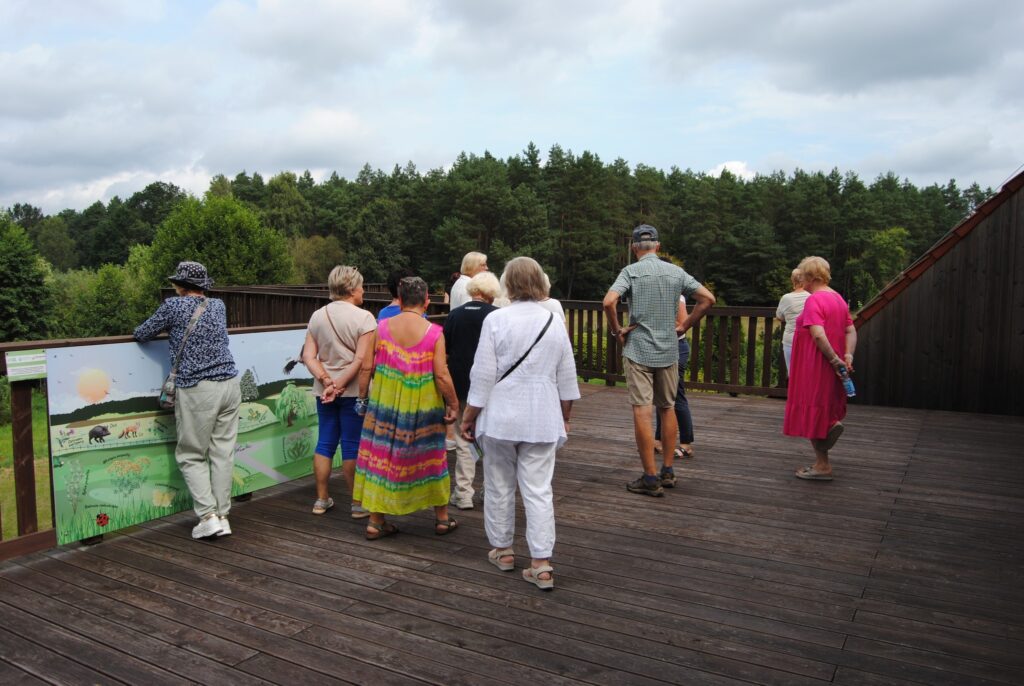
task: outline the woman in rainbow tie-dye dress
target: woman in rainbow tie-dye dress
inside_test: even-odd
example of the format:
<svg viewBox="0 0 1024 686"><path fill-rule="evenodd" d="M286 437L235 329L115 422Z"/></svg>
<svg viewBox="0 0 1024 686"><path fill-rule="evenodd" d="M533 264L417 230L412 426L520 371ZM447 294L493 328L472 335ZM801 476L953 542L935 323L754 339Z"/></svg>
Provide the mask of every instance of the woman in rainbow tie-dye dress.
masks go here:
<svg viewBox="0 0 1024 686"><path fill-rule="evenodd" d="M376 335L373 358L363 362L359 395L367 405L358 453L353 495L371 514L366 531L366 538L372 540L397 533L397 527L384 520L385 515L404 515L429 506L435 509L435 534L443 535L455 530L458 522L448 516L450 482L445 445L445 426L456 420L458 401L447 366L444 340L441 328L422 317L429 302L426 283L420 277L407 277L400 282L398 292L402 313L380 322Z"/></svg>

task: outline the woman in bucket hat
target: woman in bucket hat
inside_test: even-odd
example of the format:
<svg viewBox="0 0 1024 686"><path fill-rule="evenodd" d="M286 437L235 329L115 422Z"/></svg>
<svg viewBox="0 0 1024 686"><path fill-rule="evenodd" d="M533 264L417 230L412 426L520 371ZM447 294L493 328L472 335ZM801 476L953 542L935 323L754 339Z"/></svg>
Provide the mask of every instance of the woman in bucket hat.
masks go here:
<svg viewBox="0 0 1024 686"><path fill-rule="evenodd" d="M152 339L163 331L168 331L171 362L178 356L176 384L177 390L174 410L178 440L175 457L190 492L199 521L191 532L194 539L229 535L231 530L228 520L241 395L237 369L229 349L224 301L204 295L214 285L202 264L190 260L178 263L175 274L169 276L177 295L164 301L152 316L134 330L134 338L141 343ZM186 336L190 323L193 330Z"/></svg>

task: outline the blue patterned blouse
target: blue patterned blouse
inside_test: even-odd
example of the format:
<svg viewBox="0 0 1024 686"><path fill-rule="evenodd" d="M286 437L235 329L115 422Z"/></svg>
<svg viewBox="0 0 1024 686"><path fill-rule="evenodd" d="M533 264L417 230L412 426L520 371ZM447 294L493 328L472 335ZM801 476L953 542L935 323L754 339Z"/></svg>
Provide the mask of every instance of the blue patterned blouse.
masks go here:
<svg viewBox="0 0 1024 686"><path fill-rule="evenodd" d="M224 380L237 376L238 372L229 349L225 305L220 299L209 298L206 310L199 318L194 329L188 338L178 367L177 386L187 388L192 387L204 380ZM201 301L199 296L171 297L164 301L152 316L136 328L133 334L138 342L147 342L165 330L169 333L169 353L172 366L176 353L193 314Z"/></svg>

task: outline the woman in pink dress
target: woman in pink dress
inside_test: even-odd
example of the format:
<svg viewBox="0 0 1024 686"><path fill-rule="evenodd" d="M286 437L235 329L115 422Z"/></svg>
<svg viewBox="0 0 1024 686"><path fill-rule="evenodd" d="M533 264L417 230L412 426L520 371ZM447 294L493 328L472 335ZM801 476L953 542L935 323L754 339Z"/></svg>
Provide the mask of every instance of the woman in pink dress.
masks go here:
<svg viewBox="0 0 1024 686"><path fill-rule="evenodd" d="M857 337L846 301L828 285L831 278L829 263L821 257L813 256L804 259L798 267L804 276L804 287L811 295L807 298L803 311L796 321L796 332L793 343L792 362L784 420L783 434L810 439L816 458L815 465L797 470L796 475L800 479L828 481L833 479L828 453L843 432L842 420L846 413L846 398L840 374L842 365L851 373Z"/></svg>

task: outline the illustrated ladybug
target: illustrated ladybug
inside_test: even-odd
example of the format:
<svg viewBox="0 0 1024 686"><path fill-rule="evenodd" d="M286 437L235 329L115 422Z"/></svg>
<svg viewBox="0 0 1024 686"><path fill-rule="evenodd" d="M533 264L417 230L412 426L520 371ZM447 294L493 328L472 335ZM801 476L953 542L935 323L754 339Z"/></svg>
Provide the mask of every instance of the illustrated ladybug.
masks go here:
<svg viewBox="0 0 1024 686"><path fill-rule="evenodd" d="M107 513L101 513L96 516L96 522L98 526L103 527L107 526L109 522L109 517Z"/></svg>

